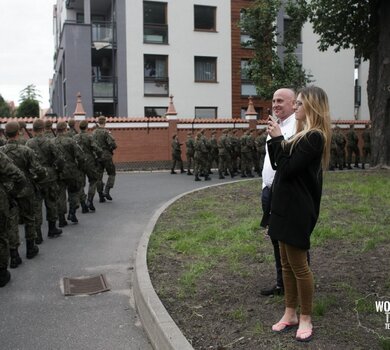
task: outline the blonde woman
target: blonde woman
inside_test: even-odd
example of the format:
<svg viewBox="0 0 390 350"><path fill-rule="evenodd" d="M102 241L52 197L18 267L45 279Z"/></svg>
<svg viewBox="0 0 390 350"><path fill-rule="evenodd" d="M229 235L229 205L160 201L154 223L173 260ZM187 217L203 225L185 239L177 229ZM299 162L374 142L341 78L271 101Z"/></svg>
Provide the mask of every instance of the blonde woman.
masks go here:
<svg viewBox="0 0 390 350"><path fill-rule="evenodd" d="M272 239L279 241L285 292L285 311L280 321L272 326L273 332L283 332L297 326L296 340L306 342L312 339L313 327L311 318L314 288L313 283L313 276L307 261L307 252L310 248L310 237L318 218L322 191L322 171L328 168L330 153L331 130L328 100L326 93L320 87L310 86L302 89L297 96L294 107L297 124L297 130L294 136L285 141L283 137L279 126L276 122L269 120L267 130L272 139L267 141L271 163L276 172L273 184L273 195L271 207L271 214L268 232ZM297 307L300 306L300 315L298 319Z"/></svg>

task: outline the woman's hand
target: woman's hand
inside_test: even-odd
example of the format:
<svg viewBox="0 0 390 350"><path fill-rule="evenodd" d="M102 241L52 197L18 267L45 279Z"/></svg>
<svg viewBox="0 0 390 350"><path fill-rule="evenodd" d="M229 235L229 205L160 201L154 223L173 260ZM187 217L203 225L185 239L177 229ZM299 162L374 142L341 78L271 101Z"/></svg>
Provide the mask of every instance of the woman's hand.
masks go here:
<svg viewBox="0 0 390 350"><path fill-rule="evenodd" d="M279 136L283 135L282 134L280 127L278 123L273 121L270 117L268 121L267 131L269 135L273 138Z"/></svg>

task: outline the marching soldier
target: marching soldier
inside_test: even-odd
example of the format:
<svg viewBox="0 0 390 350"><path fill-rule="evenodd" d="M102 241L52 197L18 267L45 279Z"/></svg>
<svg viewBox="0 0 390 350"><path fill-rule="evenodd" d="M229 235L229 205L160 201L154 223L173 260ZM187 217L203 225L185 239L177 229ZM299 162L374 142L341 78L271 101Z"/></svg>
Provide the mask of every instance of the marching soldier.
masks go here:
<svg viewBox="0 0 390 350"><path fill-rule="evenodd" d="M258 175L262 177L262 172L266 150L265 148L267 135L267 133L265 127L264 129L259 129L257 133L257 136L255 140L255 146L257 154L258 168Z"/></svg>
<svg viewBox="0 0 390 350"><path fill-rule="evenodd" d="M103 115L98 118L98 124L96 128L93 133L93 136L97 144L102 150L102 156L100 160L99 175L96 187L99 195L99 202L105 202L105 199L112 200L110 193L110 189L114 187L116 172L115 166L113 162L113 153L117 146L115 140L109 131L105 127L106 119ZM102 188L104 187L103 178L104 170L106 170L108 177L107 182L104 189Z"/></svg>
<svg viewBox="0 0 390 350"><path fill-rule="evenodd" d="M334 130L335 139L336 145L336 162L339 169L339 170L343 170L345 159L345 154L346 138L344 134L342 132L340 127L336 126Z"/></svg>
<svg viewBox="0 0 390 350"><path fill-rule="evenodd" d="M192 175L191 169L194 161L194 151L195 153L194 144L195 142L192 136L192 132L188 132L187 135L186 148L187 168L188 168L187 175Z"/></svg>
<svg viewBox="0 0 390 350"><path fill-rule="evenodd" d="M352 156L354 153L355 159L355 163L354 167L359 168L358 164L360 160L360 152L358 146L358 138L355 131L354 130L354 126L355 125L351 124L350 129L347 134L347 165L348 169L352 169L351 165L352 161Z"/></svg>
<svg viewBox="0 0 390 350"><path fill-rule="evenodd" d="M52 138L56 137L54 130L52 128L52 120L48 119L44 121L44 136L48 138Z"/></svg>
<svg viewBox="0 0 390 350"><path fill-rule="evenodd" d="M215 163L218 168L219 162L219 153L218 142L216 136L217 133L214 129L211 134L211 137L209 141L210 146L211 150L209 154L210 158L210 168L214 167L213 166L213 163Z"/></svg>
<svg viewBox="0 0 390 350"><path fill-rule="evenodd" d="M247 177L253 177L252 172L252 156L251 158L252 153L253 141L250 135L250 130L247 130L241 138L240 140L241 150L241 176L242 178Z"/></svg>
<svg viewBox="0 0 390 350"><path fill-rule="evenodd" d="M75 128L75 119L72 118L68 120L68 124L69 128L67 134L68 136L73 137L78 134L77 130Z"/></svg>
<svg viewBox="0 0 390 350"><path fill-rule="evenodd" d="M362 169L365 169L365 162L366 164L369 160L370 155L371 157L371 130L370 125L366 124L365 129L363 132L362 136L363 140L363 152Z"/></svg>
<svg viewBox="0 0 390 350"><path fill-rule="evenodd" d="M178 137L175 133L172 137L171 149L172 155L172 161L171 174L176 174L175 168L177 162L180 168L180 172L183 173L185 172L183 166L183 164L181 156L181 145L183 145L179 142Z"/></svg>
<svg viewBox="0 0 390 350"><path fill-rule="evenodd" d="M231 161L231 157L230 153L231 145L227 136L228 134L228 129L224 129L218 141L219 161L218 167L219 175L219 179L225 179L224 175L227 171L227 169L228 169L232 178L234 177L234 173Z"/></svg>

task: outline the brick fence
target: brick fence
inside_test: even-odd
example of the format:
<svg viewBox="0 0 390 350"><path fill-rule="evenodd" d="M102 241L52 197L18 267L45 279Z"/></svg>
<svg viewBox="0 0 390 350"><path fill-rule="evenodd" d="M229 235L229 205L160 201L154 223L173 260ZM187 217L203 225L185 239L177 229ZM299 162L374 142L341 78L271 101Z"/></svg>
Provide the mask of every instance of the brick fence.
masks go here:
<svg viewBox="0 0 390 350"><path fill-rule="evenodd" d="M241 136L247 129L260 129L266 127L266 121L253 119L171 119L163 117L155 118L108 117L106 127L109 129L116 140L118 147L115 151L114 156L114 161L118 170L146 170L169 169L171 161L171 143L173 134L177 134L182 147L182 157L185 162L185 142L187 138L187 132L191 131L195 137L197 131L204 129L206 137L210 137L212 129L217 132L217 139L221 134L223 129L238 129L237 136ZM333 120L333 124L340 126L345 133L351 124L355 124L355 130L359 137L359 146L362 147L362 139L361 134L366 124L371 123L366 120ZM93 118L86 118L89 122L89 131L92 131L98 119ZM28 129L32 129L33 118L20 118L26 122ZM68 118L52 118L54 128L57 120ZM0 118L2 125L7 122L7 118Z"/></svg>

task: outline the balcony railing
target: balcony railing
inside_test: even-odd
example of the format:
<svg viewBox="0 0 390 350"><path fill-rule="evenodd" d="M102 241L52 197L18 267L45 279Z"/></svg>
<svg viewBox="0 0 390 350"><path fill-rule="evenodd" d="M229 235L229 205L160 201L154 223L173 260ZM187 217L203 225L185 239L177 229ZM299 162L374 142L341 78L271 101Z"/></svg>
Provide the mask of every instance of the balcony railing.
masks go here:
<svg viewBox="0 0 390 350"><path fill-rule="evenodd" d="M96 98L115 98L117 94L116 91L117 86L116 85L116 79L110 76L111 77L105 76L99 78L95 78L93 81L93 97Z"/></svg>
<svg viewBox="0 0 390 350"><path fill-rule="evenodd" d="M144 95L155 96L168 96L169 94L169 82L168 77L144 77Z"/></svg>
<svg viewBox="0 0 390 350"><path fill-rule="evenodd" d="M112 44L116 42L114 26L113 27L113 22L96 22L96 21L92 23L92 42L108 43Z"/></svg>
<svg viewBox="0 0 390 350"><path fill-rule="evenodd" d="M144 43L166 44L168 44L168 27L167 25L157 24L145 24L144 27Z"/></svg>

